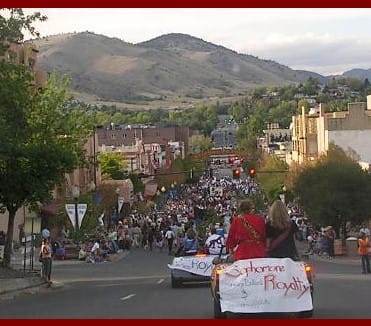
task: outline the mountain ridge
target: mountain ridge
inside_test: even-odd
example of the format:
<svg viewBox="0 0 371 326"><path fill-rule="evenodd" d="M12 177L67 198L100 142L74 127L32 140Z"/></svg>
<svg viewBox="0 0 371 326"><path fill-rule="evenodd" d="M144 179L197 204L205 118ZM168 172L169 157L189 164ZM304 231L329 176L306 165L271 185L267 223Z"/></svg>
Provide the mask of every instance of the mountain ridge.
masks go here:
<svg viewBox="0 0 371 326"><path fill-rule="evenodd" d="M39 68L49 72L54 71L71 76L71 88L76 98L87 98L91 101L109 103L132 103L151 107L155 104L165 106L170 103L174 106L189 106L210 99L231 98L243 95L252 88L264 86L280 86L303 83L311 76L318 79L322 82L326 81L326 77L316 73L300 70L295 70L271 60L263 60L249 54L243 54L187 34L175 33L164 34L147 41L134 44L118 39L86 31L86 32L53 35L34 40L33 42L39 50L38 63Z"/></svg>

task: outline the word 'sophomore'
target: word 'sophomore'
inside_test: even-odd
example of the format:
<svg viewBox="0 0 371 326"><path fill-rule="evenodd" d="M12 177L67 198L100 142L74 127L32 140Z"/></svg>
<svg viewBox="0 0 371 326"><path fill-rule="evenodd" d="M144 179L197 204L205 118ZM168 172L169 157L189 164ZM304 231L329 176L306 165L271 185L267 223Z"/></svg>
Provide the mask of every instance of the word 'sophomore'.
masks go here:
<svg viewBox="0 0 371 326"><path fill-rule="evenodd" d="M256 259L238 260L221 271L219 285L221 310L239 313L282 312L290 312L307 311L313 309L312 299L310 289L310 284L306 274L304 262L296 262L288 258L260 258Z"/></svg>

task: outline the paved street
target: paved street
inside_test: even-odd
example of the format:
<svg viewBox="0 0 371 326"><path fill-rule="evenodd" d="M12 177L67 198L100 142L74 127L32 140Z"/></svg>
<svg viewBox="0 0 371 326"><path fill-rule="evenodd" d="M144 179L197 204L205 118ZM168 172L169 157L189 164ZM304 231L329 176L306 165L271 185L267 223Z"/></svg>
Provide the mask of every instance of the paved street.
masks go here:
<svg viewBox="0 0 371 326"><path fill-rule="evenodd" d="M134 249L125 257L114 262L92 264L80 262L62 261L55 262L52 275L55 282L64 286L51 288L42 288L32 294L26 293L13 299L2 302L0 306L0 317L5 318L158 318L164 319L171 318L191 319L195 318L206 319L212 318L213 310L209 285L186 286L181 288L172 289L170 283L170 274L167 264L173 259L165 252L155 251L151 253L140 249ZM315 275L314 308L314 318L371 318L369 304L371 297L369 289L371 284L371 275L364 275L360 273L360 266L356 259L337 258L330 260L324 258L310 257L309 261L312 263ZM358 298L350 301L349 298Z"/></svg>

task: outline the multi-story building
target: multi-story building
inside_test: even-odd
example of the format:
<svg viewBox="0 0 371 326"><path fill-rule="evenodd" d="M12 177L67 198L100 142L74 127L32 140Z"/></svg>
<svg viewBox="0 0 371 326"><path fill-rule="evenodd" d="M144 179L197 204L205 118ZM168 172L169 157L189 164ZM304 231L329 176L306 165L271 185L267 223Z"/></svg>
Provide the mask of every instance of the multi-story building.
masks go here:
<svg viewBox="0 0 371 326"><path fill-rule="evenodd" d="M97 152L118 151L123 152L127 161L128 170L133 171L153 174L157 168L169 167L175 158L180 157L184 159L188 151L189 127L158 127L141 125L116 126L112 125L107 128L100 128L96 130L97 138Z"/></svg>
<svg viewBox="0 0 371 326"><path fill-rule="evenodd" d="M211 137L213 145L213 148L224 148L233 149L237 148L237 131L238 129L237 124L229 124L231 125L226 125L220 126L212 131L211 133Z"/></svg>
<svg viewBox="0 0 371 326"><path fill-rule="evenodd" d="M331 112L326 113L322 104L319 107L317 111L312 111L307 114L303 108L301 114L292 118L292 151L291 160L300 163L316 160L320 154L326 153L331 142L340 147L352 158L357 161L364 167L368 167L371 163L371 148L370 144L371 134L371 94L367 98L367 103L363 102L349 103L347 111Z"/></svg>
<svg viewBox="0 0 371 326"><path fill-rule="evenodd" d="M18 44L11 43L8 48L2 56L0 54L0 60L12 61L18 64L22 64L28 67L34 74L33 86L38 87L42 85L47 81L48 73L37 68L37 53L39 52L35 46L30 42L26 42Z"/></svg>
<svg viewBox="0 0 371 326"><path fill-rule="evenodd" d="M264 152L269 154L273 154L280 158L281 160L286 161L287 153L291 152L291 129L284 129L280 128L278 123L267 123L267 129L263 130L264 136L257 138L257 148Z"/></svg>

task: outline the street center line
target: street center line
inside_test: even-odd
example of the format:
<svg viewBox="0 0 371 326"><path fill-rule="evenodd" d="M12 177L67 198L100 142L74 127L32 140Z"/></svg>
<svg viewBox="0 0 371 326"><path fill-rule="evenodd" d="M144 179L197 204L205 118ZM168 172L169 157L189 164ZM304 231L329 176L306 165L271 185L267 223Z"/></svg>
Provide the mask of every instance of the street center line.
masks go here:
<svg viewBox="0 0 371 326"><path fill-rule="evenodd" d="M135 296L137 294L132 294L128 295L125 297L120 298L120 300L125 301L123 300L127 300Z"/></svg>

